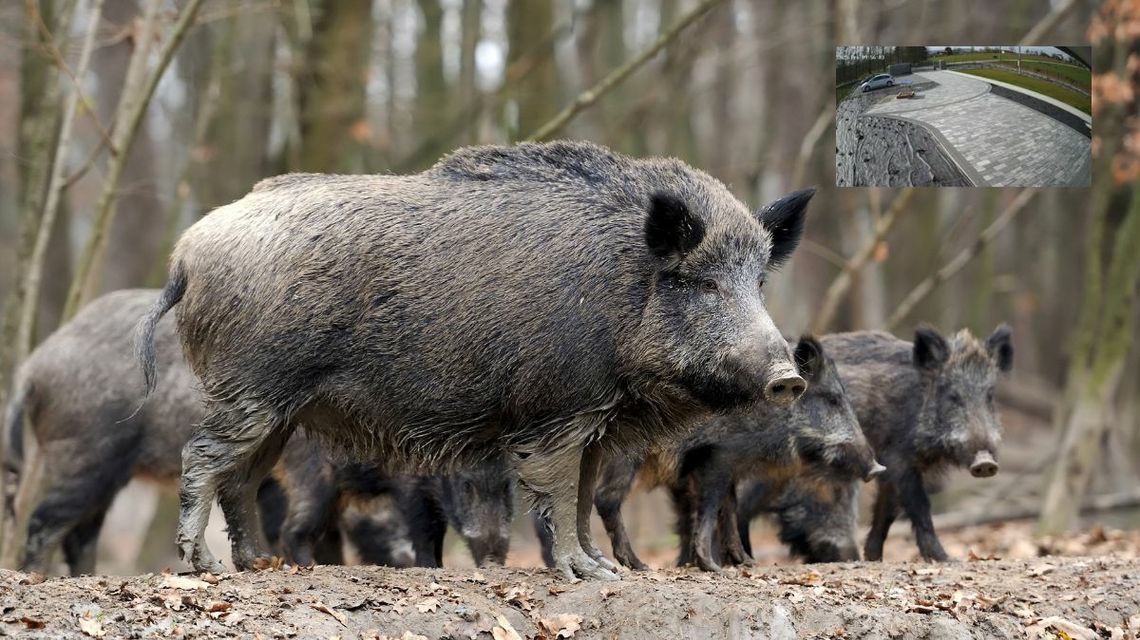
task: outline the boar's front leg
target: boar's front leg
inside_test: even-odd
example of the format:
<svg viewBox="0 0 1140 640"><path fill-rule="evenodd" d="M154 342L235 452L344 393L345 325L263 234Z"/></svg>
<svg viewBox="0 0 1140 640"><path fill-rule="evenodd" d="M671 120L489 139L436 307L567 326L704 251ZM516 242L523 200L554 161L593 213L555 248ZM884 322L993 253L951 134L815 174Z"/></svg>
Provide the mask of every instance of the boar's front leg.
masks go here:
<svg viewBox="0 0 1140 640"><path fill-rule="evenodd" d="M911 522L920 552L924 559L932 561L945 561L949 558L939 541L933 525L930 501L923 483L921 472L913 468L907 470L900 479L898 490L900 503Z"/></svg>
<svg viewBox="0 0 1140 640"><path fill-rule="evenodd" d="M628 568L636 570L647 570L648 566L640 560L634 551L626 529L621 511L621 507L633 484L640 465L639 461L628 459L617 459L606 466L596 491L594 502L610 538L614 556L617 561Z"/></svg>
<svg viewBox="0 0 1140 640"><path fill-rule="evenodd" d="M617 580L618 576L588 555L581 545L578 534L578 502L583 446L581 442L561 442L552 447L547 443L538 447L512 451L511 459L518 474L520 483L531 495L534 507L548 519L552 533L552 553L556 567L567 579L582 578Z"/></svg>
<svg viewBox="0 0 1140 640"><path fill-rule="evenodd" d="M881 561L883 556L883 549L885 541L890 529L898 514L898 503L896 486L894 479L878 479L877 484L877 491L873 509L872 524L865 543L864 556L867 561Z"/></svg>
<svg viewBox="0 0 1140 640"><path fill-rule="evenodd" d="M721 506L718 525L721 549L721 559L725 564L738 565L746 565L751 564L753 560L749 553L745 551L737 517L738 509L736 492L734 487L730 487L726 494Z"/></svg>
<svg viewBox="0 0 1140 640"><path fill-rule="evenodd" d="M579 478L577 504L577 516L576 529L579 542L583 550L603 568L612 572L617 572L617 567L604 556L594 542L590 530L590 519L593 509L599 471L605 458L604 453L597 443L587 445L582 455Z"/></svg>

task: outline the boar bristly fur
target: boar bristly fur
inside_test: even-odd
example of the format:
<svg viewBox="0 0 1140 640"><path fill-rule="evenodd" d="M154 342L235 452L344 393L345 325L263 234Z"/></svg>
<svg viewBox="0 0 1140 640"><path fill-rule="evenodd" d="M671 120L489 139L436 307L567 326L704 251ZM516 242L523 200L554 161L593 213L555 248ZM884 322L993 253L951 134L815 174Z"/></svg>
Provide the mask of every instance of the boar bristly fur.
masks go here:
<svg viewBox="0 0 1140 640"><path fill-rule="evenodd" d="M883 332L869 331L826 335L822 342L835 359L860 422L877 455L888 468L879 479L871 529L864 550L866 560L880 560L887 532L901 509L911 521L921 555L928 560L939 561L949 559L934 530L928 488L939 484L941 474L952 467L966 467L978 478L995 475L1001 431L993 392L1000 375L1012 369L1013 351L1009 326L1001 325L983 342L964 329L947 338L926 325L917 329L913 344Z"/></svg>
<svg viewBox="0 0 1140 640"><path fill-rule="evenodd" d="M184 233L171 256L170 295L141 324L144 369L146 328L174 303L186 354L208 397L209 414L185 450L179 549L197 569L221 570L201 540L212 496L217 495L227 519L237 566L252 567L261 551L247 532L248 485L267 471L289 432L299 424L315 436L407 471L434 473L506 453L537 508L551 514L559 569L567 576L617 578L591 542L578 504L591 490L604 452L651 444L713 411L762 401L790 403L804 390L784 343L764 308L761 287L774 255L783 257L795 247L808 194L797 194L753 214L718 181L673 159L630 159L586 142L462 148L421 174L401 176L288 175L263 181L245 198L212 212Z"/></svg>

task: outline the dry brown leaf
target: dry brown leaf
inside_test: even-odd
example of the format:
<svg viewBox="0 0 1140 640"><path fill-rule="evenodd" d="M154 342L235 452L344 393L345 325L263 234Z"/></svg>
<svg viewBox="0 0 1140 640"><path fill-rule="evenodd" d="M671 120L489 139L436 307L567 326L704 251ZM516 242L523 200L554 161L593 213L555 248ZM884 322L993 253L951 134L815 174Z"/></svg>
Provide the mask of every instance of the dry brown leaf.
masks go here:
<svg viewBox="0 0 1140 640"><path fill-rule="evenodd" d="M343 626L347 627L346 618L343 614L329 607L323 603L319 601L310 605L315 609L327 614L335 618Z"/></svg>
<svg viewBox="0 0 1140 640"><path fill-rule="evenodd" d="M164 578L160 588L169 588L185 590L206 590L211 584L198 578L168 574Z"/></svg>
<svg viewBox="0 0 1140 640"><path fill-rule="evenodd" d="M602 588L599 592L603 600L611 597L617 595L622 594L619 588L607 586Z"/></svg>
<svg viewBox="0 0 1140 640"><path fill-rule="evenodd" d="M1043 563L1027 571L1027 575L1030 577L1041 577L1055 570L1057 566L1047 563Z"/></svg>
<svg viewBox="0 0 1140 640"><path fill-rule="evenodd" d="M523 640L523 638L514 628L506 617L500 614L496 616L497 625L492 630L492 635L495 640Z"/></svg>
<svg viewBox="0 0 1140 640"><path fill-rule="evenodd" d="M420 602L415 605L418 610L422 613L436 612L440 606L440 602L436 597L431 597Z"/></svg>
<svg viewBox="0 0 1140 640"><path fill-rule="evenodd" d="M549 587L548 591L549 595L553 595L555 596L565 592L567 590L560 585L554 584Z"/></svg>
<svg viewBox="0 0 1140 640"><path fill-rule="evenodd" d="M79 618L78 622L80 630L85 634L91 637L103 637L106 633L100 621L93 617L83 616Z"/></svg>
<svg viewBox="0 0 1140 640"><path fill-rule="evenodd" d="M217 585L219 582L219 578L213 574L204 572L198 576L204 581L211 585Z"/></svg>
<svg viewBox="0 0 1140 640"><path fill-rule="evenodd" d="M539 618L539 627L555 638L572 638L580 628L583 617L579 615L573 614L560 614L550 618Z"/></svg>
<svg viewBox="0 0 1140 640"><path fill-rule="evenodd" d="M468 581L478 583L486 583L486 578L481 572L475 571L470 578L467 579Z"/></svg>
<svg viewBox="0 0 1140 640"><path fill-rule="evenodd" d="M1036 638L1051 637L1058 635L1067 636L1073 640L1098 640L1099 636L1093 630L1058 616L1051 616L1026 627L1026 632Z"/></svg>
<svg viewBox="0 0 1140 640"><path fill-rule="evenodd" d="M468 611L458 619L449 621L443 628L444 635L453 638L461 638L475 640L482 634L491 634L495 625L491 619L478 612Z"/></svg>
<svg viewBox="0 0 1140 640"><path fill-rule="evenodd" d="M41 629L46 627L46 622L44 621L26 616L20 618L20 622L24 624L27 629Z"/></svg>
<svg viewBox="0 0 1140 640"><path fill-rule="evenodd" d="M233 607L232 603L224 601L214 601L208 603L204 609L206 612L213 613L229 611Z"/></svg>
<svg viewBox="0 0 1140 640"><path fill-rule="evenodd" d="M405 630L398 640L429 640L427 636L416 634L410 631Z"/></svg>

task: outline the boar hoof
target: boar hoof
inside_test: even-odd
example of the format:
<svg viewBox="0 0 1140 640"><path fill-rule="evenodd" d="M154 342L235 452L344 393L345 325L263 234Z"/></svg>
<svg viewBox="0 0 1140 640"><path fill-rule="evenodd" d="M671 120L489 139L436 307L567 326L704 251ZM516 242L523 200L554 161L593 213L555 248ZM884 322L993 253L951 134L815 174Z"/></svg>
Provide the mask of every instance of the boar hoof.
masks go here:
<svg viewBox="0 0 1140 640"><path fill-rule="evenodd" d="M193 542L188 542L180 545L179 549L180 555L183 559L188 561L195 571L208 573L216 575L228 572L223 564L212 556L208 549L202 544L198 544Z"/></svg>
<svg viewBox="0 0 1140 640"><path fill-rule="evenodd" d="M570 553L560 556L556 561L556 567L563 575L567 579L572 581L576 578L612 581L621 579L617 574L602 566L581 549L577 549Z"/></svg>
<svg viewBox="0 0 1140 640"><path fill-rule="evenodd" d="M584 545L583 548L588 556L594 560L599 566L607 570L616 574L619 571L618 566L605 557L599 549L591 543L588 546Z"/></svg>
<svg viewBox="0 0 1140 640"><path fill-rule="evenodd" d="M697 554L696 561L697 566L703 571L714 572L718 573L722 571L722 567L717 562Z"/></svg>
<svg viewBox="0 0 1140 640"><path fill-rule="evenodd" d="M618 556L616 553L615 556L619 563L628 568L634 571L646 571L650 568L644 562L634 555L626 556Z"/></svg>

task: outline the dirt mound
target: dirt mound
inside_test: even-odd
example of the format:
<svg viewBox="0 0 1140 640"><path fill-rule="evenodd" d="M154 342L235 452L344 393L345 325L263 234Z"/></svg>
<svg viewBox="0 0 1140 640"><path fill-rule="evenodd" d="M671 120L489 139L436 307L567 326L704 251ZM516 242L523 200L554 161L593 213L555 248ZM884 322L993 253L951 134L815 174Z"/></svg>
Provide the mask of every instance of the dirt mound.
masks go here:
<svg viewBox="0 0 1140 640"><path fill-rule="evenodd" d="M463 638L828 637L1024 638L1043 637L1132 637L1140 621L1140 561L1116 558L1050 558L1027 561L971 561L937 565L901 563L761 567L710 575L685 569L629 574L616 583L580 582L569 584L548 571L501 568L481 570L402 570L374 567L324 567L198 577L154 574L135 577L44 578L13 572L0 572L3 633L41 637L219 637Z"/></svg>

